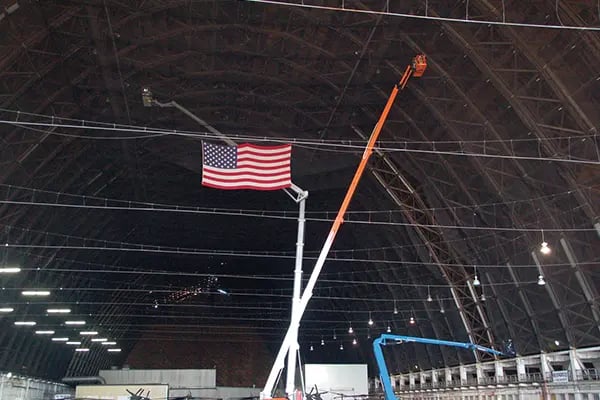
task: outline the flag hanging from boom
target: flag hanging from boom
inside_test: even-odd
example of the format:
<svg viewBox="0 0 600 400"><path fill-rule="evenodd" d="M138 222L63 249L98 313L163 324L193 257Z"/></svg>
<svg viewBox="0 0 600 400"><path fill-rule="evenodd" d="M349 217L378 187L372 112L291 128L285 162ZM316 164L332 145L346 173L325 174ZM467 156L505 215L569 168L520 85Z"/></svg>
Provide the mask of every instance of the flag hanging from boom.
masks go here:
<svg viewBox="0 0 600 400"><path fill-rule="evenodd" d="M202 185L210 187L228 190L242 189L261 190L276 190L291 187L291 145L267 146L258 146L250 144L243 144L236 146L219 145L203 142L203 162Z"/></svg>

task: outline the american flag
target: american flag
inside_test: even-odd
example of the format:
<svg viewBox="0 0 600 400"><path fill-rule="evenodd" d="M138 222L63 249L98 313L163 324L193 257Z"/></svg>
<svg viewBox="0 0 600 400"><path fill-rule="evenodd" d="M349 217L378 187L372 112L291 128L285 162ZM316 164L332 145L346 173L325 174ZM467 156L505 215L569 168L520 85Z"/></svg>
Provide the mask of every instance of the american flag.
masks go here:
<svg viewBox="0 0 600 400"><path fill-rule="evenodd" d="M291 173L290 169L291 153L291 145L269 146L258 146L250 144L243 144L236 146L217 145L203 142L203 162L202 185L215 188L232 190L237 189L270 190L275 190L291 187Z"/></svg>

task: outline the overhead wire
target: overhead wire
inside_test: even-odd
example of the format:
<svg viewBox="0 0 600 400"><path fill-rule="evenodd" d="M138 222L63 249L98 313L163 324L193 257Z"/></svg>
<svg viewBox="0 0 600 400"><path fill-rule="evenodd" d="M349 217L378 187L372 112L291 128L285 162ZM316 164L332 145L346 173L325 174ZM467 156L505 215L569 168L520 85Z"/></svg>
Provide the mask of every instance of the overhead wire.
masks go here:
<svg viewBox="0 0 600 400"><path fill-rule="evenodd" d="M249 2L291 7L295 7L330 11L349 12L363 14L381 15L413 19L439 21L443 22L488 25L506 26L524 28L551 29L558 29L582 31L600 31L600 27L588 26L566 25L544 24L517 22L475 19L468 19L434 16L427 14L423 15L417 14L379 11L351 8L328 6L322 5L302 3L292 3L287 1L277 0L243 0Z"/></svg>
<svg viewBox="0 0 600 400"><path fill-rule="evenodd" d="M595 160L579 158L572 158L570 154L568 158L543 157L538 149L539 156L495 154L485 152L490 147L484 148L484 153L469 152L465 152L463 146L464 142L456 142L461 145L459 150L438 150L433 142L426 143L431 145L431 149L408 148L411 142L404 141L404 147L377 147L377 151L388 152L443 155L469 157L474 157L508 159L512 159L536 161L546 161L587 164L592 165L600 165L600 160ZM82 125L48 124L43 123L19 121L19 122L0 120L0 123L6 123L28 129L32 129L47 134L63 136L69 136L84 139L99 140L97 137L80 135L63 134L54 130L50 132L29 127L29 125L38 126L85 129L117 130L116 123L113 127ZM299 145L316 150L326 150L322 146L334 146L330 151L354 153L351 151L340 150L336 148L340 148L356 149L357 154L362 151L363 146L343 144L330 144L323 142L318 142L314 143L315 147L311 147L310 141L301 139L262 137L247 137L246 135L245 140L276 142L284 142ZM193 134L185 133L174 130L170 132L160 132L160 134L200 138L209 138L218 139L219 137L212 133L198 134ZM133 130L142 133L146 135L150 132L147 128L142 131L137 129ZM242 138L238 135L233 135L229 134L228 137L238 140ZM115 137L102 137L101 140L113 140L118 139ZM131 128L119 128L118 130L131 130ZM480 143L487 143L487 141L483 141Z"/></svg>

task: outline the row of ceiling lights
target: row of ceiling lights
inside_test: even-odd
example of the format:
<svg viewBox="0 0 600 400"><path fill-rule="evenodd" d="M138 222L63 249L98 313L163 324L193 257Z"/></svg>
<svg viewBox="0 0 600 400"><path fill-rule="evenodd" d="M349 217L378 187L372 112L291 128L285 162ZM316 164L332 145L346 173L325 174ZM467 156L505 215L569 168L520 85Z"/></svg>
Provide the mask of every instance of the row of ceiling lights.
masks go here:
<svg viewBox="0 0 600 400"><path fill-rule="evenodd" d="M46 297L52 293L47 290L22 290L21 295L29 297ZM80 346L82 341L72 341L67 337L52 337L50 341L57 342L63 342L69 345ZM118 343L114 341L110 341L106 338L91 338L91 343L99 343L104 346L114 346ZM67 308L49 308L45 311L49 314L67 314L71 313L71 309ZM37 322L33 321L22 320L13 322L15 326L31 327L37 325ZM64 326L81 326L86 325L86 321L80 320L68 320L64 322ZM0 268L0 274L13 274L22 271L17 267ZM90 331L79 331L80 336L89 337L98 335L97 331L88 330ZM35 335L55 335L55 330L36 330ZM11 307L1 307L0 313L11 313L15 309ZM87 352L91 349L87 347L76 347L75 352ZM122 352L120 348L111 347L106 350L112 353Z"/></svg>

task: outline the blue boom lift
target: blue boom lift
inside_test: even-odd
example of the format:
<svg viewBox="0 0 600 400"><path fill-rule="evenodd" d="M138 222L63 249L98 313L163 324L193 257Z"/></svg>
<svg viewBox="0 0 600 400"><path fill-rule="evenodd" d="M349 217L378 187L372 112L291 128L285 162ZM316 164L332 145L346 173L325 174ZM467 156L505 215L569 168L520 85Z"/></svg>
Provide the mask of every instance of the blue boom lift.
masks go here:
<svg viewBox="0 0 600 400"><path fill-rule="evenodd" d="M471 343L456 342L425 338L388 334L383 334L373 341L373 347L374 353L378 367L380 379L384 389L385 400L397 400L392 387L388 369L383 354L382 346L409 343L419 343L443 346L448 346L464 348L470 350L476 350L489 353L495 355L501 356L506 354L499 351L489 348Z"/></svg>

